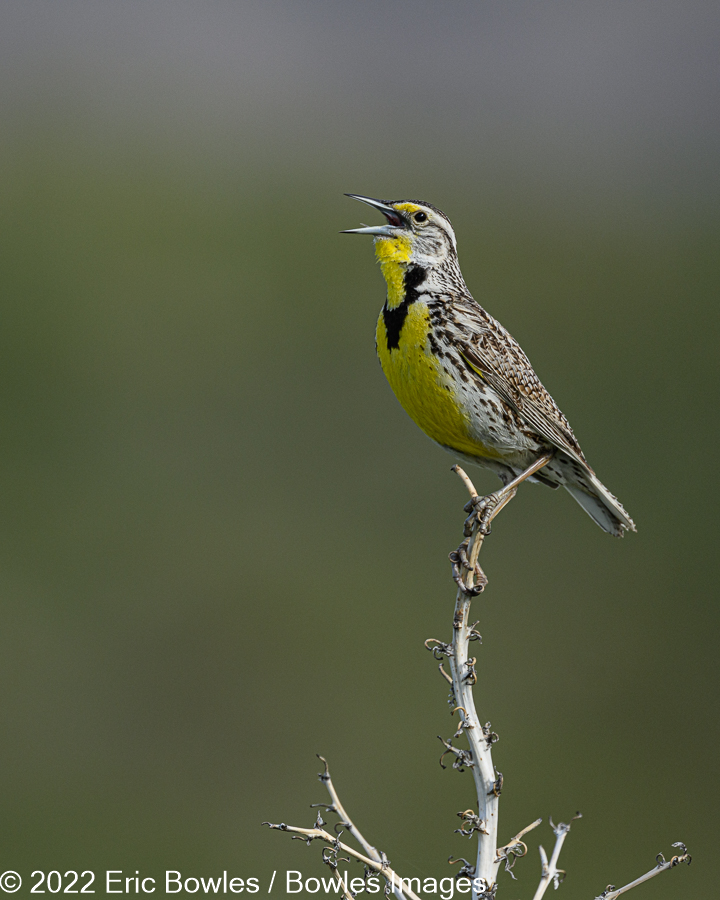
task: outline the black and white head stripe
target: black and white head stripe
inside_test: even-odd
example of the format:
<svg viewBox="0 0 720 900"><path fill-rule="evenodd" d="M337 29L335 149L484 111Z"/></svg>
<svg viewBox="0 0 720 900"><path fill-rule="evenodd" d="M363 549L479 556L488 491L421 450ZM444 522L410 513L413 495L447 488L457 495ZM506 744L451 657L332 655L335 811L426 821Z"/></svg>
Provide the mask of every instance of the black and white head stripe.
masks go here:
<svg viewBox="0 0 720 900"><path fill-rule="evenodd" d="M432 204L426 201L422 200L402 199L404 200L386 201L382 201L402 212L405 217L410 219L414 211L404 210L403 207L418 207L428 212L433 223L442 228L447 235L454 250L457 252L457 243L453 228L448 218L442 211Z"/></svg>

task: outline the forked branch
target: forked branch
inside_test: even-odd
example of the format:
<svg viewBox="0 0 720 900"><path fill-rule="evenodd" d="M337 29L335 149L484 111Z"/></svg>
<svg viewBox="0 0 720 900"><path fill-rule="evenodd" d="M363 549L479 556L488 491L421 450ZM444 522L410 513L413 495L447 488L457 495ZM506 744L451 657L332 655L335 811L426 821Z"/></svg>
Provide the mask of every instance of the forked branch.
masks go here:
<svg viewBox="0 0 720 900"><path fill-rule="evenodd" d="M340 820L335 826L334 831L339 834L338 828L345 829L355 838L370 858L378 862L382 860L380 852L366 840L347 814L340 800L331 778L327 761L318 754L318 758L324 765L324 772L318 775L319 780L324 783L330 795L332 803L328 804L323 803L311 804L311 808L322 807L328 812L336 813Z"/></svg>
<svg viewBox="0 0 720 900"><path fill-rule="evenodd" d="M318 758L323 763L324 771L318 774L319 780L324 784L330 795L331 803L311 803L311 808L322 807L327 812L337 815L339 820L334 827L335 837L322 828L325 824L319 815L314 828L306 829L281 824L263 823L271 828L303 836L308 845L317 838L331 845L332 849L324 847L322 861L331 868L336 879L342 886L341 890L348 900L346 887L337 870L339 851L347 852L354 858L366 865L366 876L368 868L381 874L398 900L420 900L416 896L390 867L388 859L383 852L378 850L367 841L347 813L332 782L327 761L318 754ZM339 836L346 830L360 844L366 855L361 854L339 841Z"/></svg>
<svg viewBox="0 0 720 900"><path fill-rule="evenodd" d="M287 825L283 823L275 824L268 822L263 822L271 828L297 835L301 840L305 840L308 845L314 840L319 839L334 848L336 852L344 852L361 862L368 868L377 872L385 878L392 889L403 883L403 892L412 900L420 900L417 894L407 887L405 880L401 881L400 877L395 873L386 860L378 861L364 855L340 841L338 835L334 836L319 826L307 829ZM328 862L324 853L323 862Z"/></svg>
<svg viewBox="0 0 720 900"><path fill-rule="evenodd" d="M559 823L556 827L550 818L550 825L556 836L555 846L549 861L543 846L541 844L539 848L541 860L541 879L535 894L533 900L541 900L550 884L553 883L556 890L565 877L566 872L557 866L559 855L566 837L570 830L572 821L581 818L581 813L577 812L570 823Z"/></svg>

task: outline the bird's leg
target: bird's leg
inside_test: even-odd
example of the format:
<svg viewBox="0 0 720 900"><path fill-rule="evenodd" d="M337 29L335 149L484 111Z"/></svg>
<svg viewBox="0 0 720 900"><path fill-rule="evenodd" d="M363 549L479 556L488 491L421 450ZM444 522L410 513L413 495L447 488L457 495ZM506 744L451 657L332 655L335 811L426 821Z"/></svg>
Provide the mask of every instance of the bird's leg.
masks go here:
<svg viewBox="0 0 720 900"><path fill-rule="evenodd" d="M515 495L520 484L548 463L553 458L553 453L547 453L540 457L523 472L498 491L486 496L479 496L466 473L457 465L452 468L462 479L471 495L471 499L464 508L469 514L464 524L465 539L456 550L448 554L452 564L453 577L459 588L466 596L477 596L489 582L478 562L479 553L485 537L490 531L490 524L493 519Z"/></svg>
<svg viewBox="0 0 720 900"><path fill-rule="evenodd" d="M515 495L519 485L529 477L550 462L553 457L554 453L547 453L540 457L524 471L501 489L488 495L474 497L465 505L465 510L469 515L465 523L465 534L469 535L472 531L473 526L477 523L477 531L484 536L490 533L490 524L494 518Z"/></svg>

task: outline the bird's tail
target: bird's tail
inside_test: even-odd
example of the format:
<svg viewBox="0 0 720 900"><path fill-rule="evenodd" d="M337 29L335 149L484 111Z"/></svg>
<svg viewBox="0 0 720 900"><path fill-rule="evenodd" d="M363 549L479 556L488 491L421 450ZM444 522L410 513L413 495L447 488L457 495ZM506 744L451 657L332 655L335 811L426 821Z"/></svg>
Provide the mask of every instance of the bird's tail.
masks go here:
<svg viewBox="0 0 720 900"><path fill-rule="evenodd" d="M618 537L622 537L625 530L636 531L636 526L631 518L617 499L600 481L591 470L587 470L583 475L582 481L571 483L564 485L567 490L599 526L605 531Z"/></svg>

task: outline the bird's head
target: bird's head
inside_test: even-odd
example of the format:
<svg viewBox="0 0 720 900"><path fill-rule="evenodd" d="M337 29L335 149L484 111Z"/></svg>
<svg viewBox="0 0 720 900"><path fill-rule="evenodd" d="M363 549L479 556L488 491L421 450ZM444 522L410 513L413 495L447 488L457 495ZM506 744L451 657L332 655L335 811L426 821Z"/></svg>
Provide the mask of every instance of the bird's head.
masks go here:
<svg viewBox="0 0 720 900"><path fill-rule="evenodd" d="M457 255L456 239L450 222L442 212L427 202L406 200L394 201L380 200L348 193L347 196L365 203L382 213L386 219L386 224L347 230L342 233L367 234L374 236L376 254L381 263L386 262L413 264L426 268L442 266Z"/></svg>

